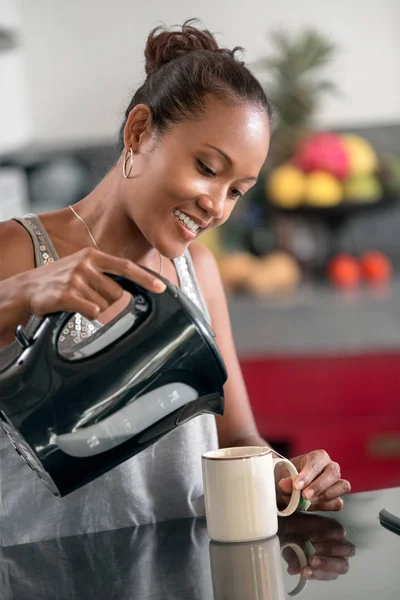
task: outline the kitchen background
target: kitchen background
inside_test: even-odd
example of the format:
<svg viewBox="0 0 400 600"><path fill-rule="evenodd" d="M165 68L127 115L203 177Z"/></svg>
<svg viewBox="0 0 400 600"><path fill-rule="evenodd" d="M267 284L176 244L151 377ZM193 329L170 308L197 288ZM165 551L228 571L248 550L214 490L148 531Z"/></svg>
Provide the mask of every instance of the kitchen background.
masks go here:
<svg viewBox="0 0 400 600"><path fill-rule="evenodd" d="M221 44L246 48L245 59L262 81L276 105L275 130L270 155L256 189L239 203L228 225L204 238L219 262L229 302L234 335L256 418L262 434L281 451L294 456L321 446L341 463L343 476L350 479L356 491L400 484L400 166L400 3L396 0L339 0L323 3L317 0L269 2L250 0L244 4L231 0L188 2L149 0L143 4L132 0L61 2L46 0L0 0L0 220L28 212L48 212L75 202L92 189L117 157L116 136L127 102L144 75L142 54L147 33L161 21L171 26L194 16L217 35Z"/></svg>

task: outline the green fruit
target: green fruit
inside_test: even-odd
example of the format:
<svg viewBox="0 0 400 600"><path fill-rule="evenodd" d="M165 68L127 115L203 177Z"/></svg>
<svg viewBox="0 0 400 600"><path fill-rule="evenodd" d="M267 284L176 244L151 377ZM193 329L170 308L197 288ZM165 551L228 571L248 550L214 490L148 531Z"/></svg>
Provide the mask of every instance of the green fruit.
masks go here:
<svg viewBox="0 0 400 600"><path fill-rule="evenodd" d="M374 202L380 200L383 194L382 186L378 178L370 175L371 176L361 176L353 177L344 183L344 196L347 201L356 202Z"/></svg>
<svg viewBox="0 0 400 600"><path fill-rule="evenodd" d="M383 183L384 187L388 194L400 195L400 157L393 155L389 155L383 160L382 171L382 175Z"/></svg>

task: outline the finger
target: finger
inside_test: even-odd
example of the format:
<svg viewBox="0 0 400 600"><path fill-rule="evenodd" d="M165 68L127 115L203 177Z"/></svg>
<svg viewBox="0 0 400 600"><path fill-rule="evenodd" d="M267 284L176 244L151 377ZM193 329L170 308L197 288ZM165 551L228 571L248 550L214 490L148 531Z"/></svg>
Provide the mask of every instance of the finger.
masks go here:
<svg viewBox="0 0 400 600"><path fill-rule="evenodd" d="M294 481L294 486L296 490L301 490L307 487L312 481L318 477L325 468L331 461L329 455L323 450L318 450L308 454L304 457L305 463L303 468Z"/></svg>
<svg viewBox="0 0 400 600"><path fill-rule="evenodd" d="M339 540L343 540L346 535L346 531L342 524L335 519L328 517L318 515L308 512L307 515L300 513L295 513L290 519L286 519L285 526L285 531L286 535L291 534L309 538L312 543Z"/></svg>
<svg viewBox="0 0 400 600"><path fill-rule="evenodd" d="M105 299L106 299L109 305L114 303L120 299L124 292L123 288L119 284L109 277L90 266L87 272L86 282Z"/></svg>
<svg viewBox="0 0 400 600"><path fill-rule="evenodd" d="M328 557L316 555L310 558L309 563L313 570L325 571L335 573L342 575L347 573L349 569L349 562L347 558L343 557Z"/></svg>
<svg viewBox="0 0 400 600"><path fill-rule="evenodd" d="M305 567L302 571L303 577L308 580L329 581L338 579L339 575L336 573L327 572L323 571L315 570L310 567Z"/></svg>
<svg viewBox="0 0 400 600"><path fill-rule="evenodd" d="M67 293L64 294L59 306L59 311L64 311L70 313L78 313L90 320L93 320L97 318L100 312L100 307L96 304L88 300L81 296L77 293ZM45 309L42 314L46 314L52 311L53 309L52 307L49 311Z"/></svg>
<svg viewBox="0 0 400 600"><path fill-rule="evenodd" d="M298 574L301 572L301 568L299 560L296 554L292 548L288 547L282 551L282 557L288 565L287 572L292 575Z"/></svg>
<svg viewBox="0 0 400 600"><path fill-rule="evenodd" d="M343 557L353 557L356 553L356 546L347 540L343 540L342 542L338 543L333 543L328 541L322 542L313 543L315 555L330 557L328 556Z"/></svg>
<svg viewBox="0 0 400 600"><path fill-rule="evenodd" d="M336 499L324 502L317 502L311 505L309 509L309 510L320 511L332 511L336 512L342 510L344 505L344 501L340 498L336 498Z"/></svg>
<svg viewBox="0 0 400 600"><path fill-rule="evenodd" d="M111 303L99 293L90 286L88 285L83 285L78 288L78 292L83 298L87 300L91 303L99 307L100 311L101 312L105 311Z"/></svg>
<svg viewBox="0 0 400 600"><path fill-rule="evenodd" d="M124 277L139 284L146 289L153 292L158 293L165 291L166 287L162 281L149 273L141 267L129 260L116 257L100 252L96 260L96 264L102 272Z"/></svg>
<svg viewBox="0 0 400 600"><path fill-rule="evenodd" d="M341 479L332 485L322 493L319 493L318 496L315 500L319 504L324 503L328 501L333 500L347 494L351 492L351 487L350 483L346 480Z"/></svg>
<svg viewBox="0 0 400 600"><path fill-rule="evenodd" d="M311 500L315 497L319 496L323 493L329 488L333 486L340 478L340 467L338 463L334 462L330 462L329 464L324 467L322 471L309 485L305 485L304 488L303 495L307 500Z"/></svg>
<svg viewBox="0 0 400 600"><path fill-rule="evenodd" d="M292 479L293 478L289 477L288 478L284 478L279 481L279 486L282 492L287 495L290 495L292 491Z"/></svg>
<svg viewBox="0 0 400 600"><path fill-rule="evenodd" d="M290 575L296 575L301 573L301 568L298 562L297 565L289 565L287 569L287 573Z"/></svg>

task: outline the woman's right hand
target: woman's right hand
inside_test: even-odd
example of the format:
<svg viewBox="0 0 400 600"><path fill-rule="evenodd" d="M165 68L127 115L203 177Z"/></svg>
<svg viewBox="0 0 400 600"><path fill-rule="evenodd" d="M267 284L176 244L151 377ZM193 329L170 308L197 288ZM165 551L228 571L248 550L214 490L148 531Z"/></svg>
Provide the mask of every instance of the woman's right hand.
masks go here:
<svg viewBox="0 0 400 600"><path fill-rule="evenodd" d="M137 283L152 292L161 294L165 289L165 285L159 280L138 265L129 260L116 257L106 254L93 248L86 248L54 262L29 271L17 276L23 278L21 287L22 301L26 312L39 317L47 314L61 311L74 313L78 312L88 319L93 320L115 302L120 299L124 291L121 286L104 273L122 276Z"/></svg>

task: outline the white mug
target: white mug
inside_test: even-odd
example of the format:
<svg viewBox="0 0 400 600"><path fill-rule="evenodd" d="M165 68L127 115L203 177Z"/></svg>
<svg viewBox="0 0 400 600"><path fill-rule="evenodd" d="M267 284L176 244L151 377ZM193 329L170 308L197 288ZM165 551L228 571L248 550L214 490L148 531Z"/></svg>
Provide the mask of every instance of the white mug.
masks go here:
<svg viewBox="0 0 400 600"><path fill-rule="evenodd" d="M202 459L205 507L208 534L211 539L218 542L247 542L272 537L277 533L278 527L277 515L285 517L290 515L298 508L301 493L293 488L289 504L283 511L277 509L274 470L276 465L284 462L293 480L298 474L297 469L290 461L280 458L273 458L270 447L247 447L227 448L204 453Z"/></svg>
<svg viewBox="0 0 400 600"><path fill-rule="evenodd" d="M210 542L209 550L214 600L284 600L286 595L292 597L299 595L305 588L308 580L301 575L296 586L291 592L285 594L281 554L285 548L290 546L296 553L301 568L306 567L308 563L306 555L300 546L294 543L286 544L281 548L278 536L265 540L243 543L223 544L215 542Z"/></svg>

